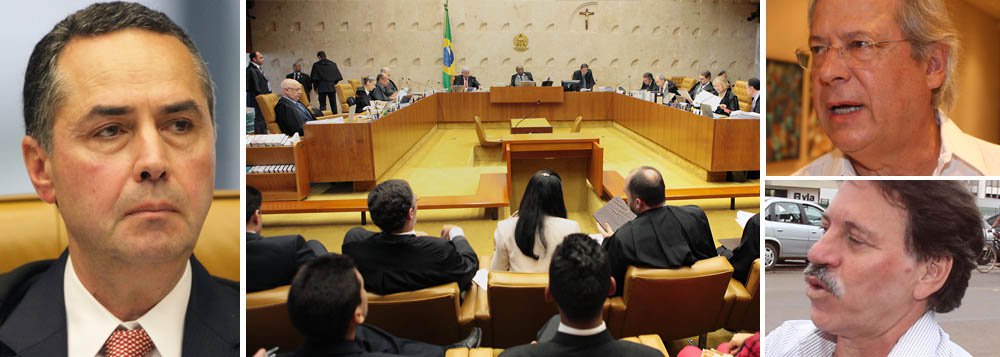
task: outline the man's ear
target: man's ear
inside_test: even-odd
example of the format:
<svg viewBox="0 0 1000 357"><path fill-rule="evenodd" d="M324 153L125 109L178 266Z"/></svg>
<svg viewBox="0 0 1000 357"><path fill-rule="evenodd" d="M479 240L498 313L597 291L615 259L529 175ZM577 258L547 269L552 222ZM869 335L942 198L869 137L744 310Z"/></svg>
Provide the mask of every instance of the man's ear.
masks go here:
<svg viewBox="0 0 1000 357"><path fill-rule="evenodd" d="M614 278L615 277L610 277L610 285L609 289L608 296L611 296L615 294L617 286L616 287L616 282Z"/></svg>
<svg viewBox="0 0 1000 357"><path fill-rule="evenodd" d="M944 83L946 76L950 52L950 48L946 45L942 44L932 44L929 51L929 55L926 61L926 70L927 84L928 88L932 90L940 88Z"/></svg>
<svg viewBox="0 0 1000 357"><path fill-rule="evenodd" d="M930 257L919 265L917 285L914 289L913 298L917 300L924 300L940 290L947 280L950 274L953 263L953 257Z"/></svg>
<svg viewBox="0 0 1000 357"><path fill-rule="evenodd" d="M360 325L364 323L365 319L365 315L362 307L360 303L356 308L353 317L353 321L358 325Z"/></svg>
<svg viewBox="0 0 1000 357"><path fill-rule="evenodd" d="M546 302L548 303L552 303L554 300L554 299L550 291L550 289L548 285L546 285L544 292L544 297Z"/></svg>
<svg viewBox="0 0 1000 357"><path fill-rule="evenodd" d="M30 136L25 136L22 141L22 154L26 170L38 196L44 201L51 204L56 203L56 194L53 182L51 168L51 162L49 155L39 142L34 138Z"/></svg>

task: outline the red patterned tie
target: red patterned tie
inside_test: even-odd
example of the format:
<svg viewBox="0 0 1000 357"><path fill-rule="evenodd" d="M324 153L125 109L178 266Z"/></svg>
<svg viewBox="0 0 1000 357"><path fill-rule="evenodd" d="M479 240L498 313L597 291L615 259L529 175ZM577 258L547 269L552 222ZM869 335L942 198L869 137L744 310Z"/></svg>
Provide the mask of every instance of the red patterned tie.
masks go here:
<svg viewBox="0 0 1000 357"><path fill-rule="evenodd" d="M154 348L153 343L148 334L141 328L129 330L119 328L113 332L104 345L104 355L108 357L143 357Z"/></svg>

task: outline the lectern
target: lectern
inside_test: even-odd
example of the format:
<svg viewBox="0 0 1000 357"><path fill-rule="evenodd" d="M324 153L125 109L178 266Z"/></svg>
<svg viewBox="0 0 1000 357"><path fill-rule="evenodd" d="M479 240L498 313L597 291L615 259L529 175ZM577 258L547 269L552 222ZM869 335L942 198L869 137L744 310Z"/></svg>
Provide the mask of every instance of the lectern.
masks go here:
<svg viewBox="0 0 1000 357"><path fill-rule="evenodd" d="M603 185L603 148L598 137L566 134L553 136L523 135L514 135L506 136L503 142L503 155L507 165L507 185L512 212L518 209L520 201L529 180L534 173L542 169L550 169L556 171L562 179L562 188L567 211L588 211L587 180L598 196Z"/></svg>

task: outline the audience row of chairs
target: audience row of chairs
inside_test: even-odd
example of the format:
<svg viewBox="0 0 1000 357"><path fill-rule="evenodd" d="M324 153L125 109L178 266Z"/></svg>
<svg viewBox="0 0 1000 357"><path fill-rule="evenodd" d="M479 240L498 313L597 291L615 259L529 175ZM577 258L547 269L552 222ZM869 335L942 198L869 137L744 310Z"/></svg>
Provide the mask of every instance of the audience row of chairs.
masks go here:
<svg viewBox="0 0 1000 357"><path fill-rule="evenodd" d="M626 275L624 296L609 298L605 303L605 320L612 335L617 338L654 334L667 341L696 336L703 346L706 342L705 334L724 327L732 330L759 331L759 298L760 269L759 260L754 261L746 286L731 277L733 270L727 259L721 256L702 260L690 267L674 269L655 269L630 267ZM517 273L491 271L486 290L474 284L462 299L456 282L415 291L381 296L369 293L369 314L366 322L384 329L398 336L442 345L452 343L466 336L474 325L483 329L482 346L505 348L531 342L539 328L552 316L558 313L555 304L545 302L544 293L549 277L544 273ZM301 342L301 338L289 321L285 303L289 286L247 294L247 345L253 347L280 347L282 351L293 351ZM480 257L483 267L490 262L490 257Z"/></svg>

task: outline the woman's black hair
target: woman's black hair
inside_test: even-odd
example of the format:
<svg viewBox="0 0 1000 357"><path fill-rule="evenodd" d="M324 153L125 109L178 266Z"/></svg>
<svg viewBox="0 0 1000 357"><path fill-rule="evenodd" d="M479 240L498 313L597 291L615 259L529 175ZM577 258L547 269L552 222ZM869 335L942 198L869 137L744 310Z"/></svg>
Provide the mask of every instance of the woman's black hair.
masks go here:
<svg viewBox="0 0 1000 357"><path fill-rule="evenodd" d="M520 251L525 255L537 260L540 258L532 251L536 237L541 240L543 247L547 247L543 228L544 216L566 218L567 214L563 197L560 175L551 170L540 170L533 175L528 183L520 203L518 214L519 218L516 224L514 234L515 241Z"/></svg>

